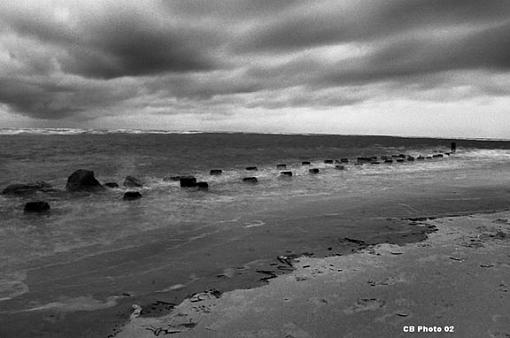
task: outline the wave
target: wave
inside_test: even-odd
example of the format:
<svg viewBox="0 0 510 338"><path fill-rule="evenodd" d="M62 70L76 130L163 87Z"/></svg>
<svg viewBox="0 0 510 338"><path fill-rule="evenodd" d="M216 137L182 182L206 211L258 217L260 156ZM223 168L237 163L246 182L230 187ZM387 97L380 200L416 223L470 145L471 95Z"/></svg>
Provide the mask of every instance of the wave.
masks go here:
<svg viewBox="0 0 510 338"><path fill-rule="evenodd" d="M0 135L21 135L25 134L44 135L75 135L90 134L94 135L115 134L227 134L250 135L270 135L293 136L321 136L325 137L330 136L353 137L369 137L392 138L400 139L447 140L469 141L482 142L508 142L510 139L506 138L474 137L441 137L419 136L386 135L368 134L346 134L324 133L307 133L285 132L269 132L265 133L255 132L231 131L221 131L223 130L213 131L187 130L188 131L176 130L148 129L136 129L126 128L108 129L64 128L0 128Z"/></svg>
<svg viewBox="0 0 510 338"><path fill-rule="evenodd" d="M204 132L193 130L188 131L166 130L157 130L135 129L91 129L69 128L0 128L0 135L88 135L86 134L95 135L118 134L199 134Z"/></svg>

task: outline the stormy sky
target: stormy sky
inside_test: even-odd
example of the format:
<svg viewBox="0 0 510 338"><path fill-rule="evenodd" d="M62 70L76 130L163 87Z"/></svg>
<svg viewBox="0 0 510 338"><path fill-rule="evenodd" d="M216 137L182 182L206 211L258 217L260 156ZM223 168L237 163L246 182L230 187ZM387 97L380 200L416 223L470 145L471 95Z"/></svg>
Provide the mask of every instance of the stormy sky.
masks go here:
<svg viewBox="0 0 510 338"><path fill-rule="evenodd" d="M510 138L510 1L506 0L223 0L122 0L60 0L0 1L0 127L134 128L184 130L376 134Z"/></svg>

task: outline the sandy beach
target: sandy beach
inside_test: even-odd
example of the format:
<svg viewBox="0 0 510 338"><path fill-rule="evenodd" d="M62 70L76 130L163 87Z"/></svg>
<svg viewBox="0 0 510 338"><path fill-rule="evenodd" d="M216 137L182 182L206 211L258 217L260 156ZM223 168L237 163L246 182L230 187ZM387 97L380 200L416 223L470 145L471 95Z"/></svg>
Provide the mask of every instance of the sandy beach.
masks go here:
<svg viewBox="0 0 510 338"><path fill-rule="evenodd" d="M212 291L196 294L175 307L170 314L157 318L138 317L139 313L135 305L129 322L118 331L117 337L151 337L172 334L184 337L391 337L403 336L508 337L510 333L510 249L510 211L496 213L420 220L419 226L434 226L438 230L428 235L427 240L402 246L387 244L378 244L352 254L321 258L301 257L294 263L295 271L270 280L268 285L248 290L235 290L219 295Z"/></svg>

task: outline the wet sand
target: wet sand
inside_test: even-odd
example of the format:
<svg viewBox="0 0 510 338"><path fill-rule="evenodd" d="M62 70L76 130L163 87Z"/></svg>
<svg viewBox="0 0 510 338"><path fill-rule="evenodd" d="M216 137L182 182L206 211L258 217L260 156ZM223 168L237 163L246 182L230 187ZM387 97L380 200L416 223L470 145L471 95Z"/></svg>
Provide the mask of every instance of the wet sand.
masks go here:
<svg viewBox="0 0 510 338"><path fill-rule="evenodd" d="M0 337L102 337L115 336L129 319L133 311L132 304L140 304L142 318L155 318L175 313L174 307L198 293L214 289L213 297L232 290L254 288L291 273L294 268L276 258L280 256L295 257L307 256L316 257L351 257L353 253L379 243L389 243L400 245L422 241L435 228L423 226L412 219L426 217L437 217L500 210L508 206L509 194L507 189L496 186L485 186L481 188L453 188L446 186L424 186L417 190L410 191L405 187L398 187L391 191L372 192L369 199L363 195L330 197L312 201L305 199L283 208L280 203L274 210L265 210L210 228L188 225L196 233L192 241L184 241L159 232L144 234L152 239L140 238L140 246L102 252L75 260L66 260L65 253L62 257L52 256L46 261L37 262L20 279L20 296L0 302ZM302 313L307 314L310 310L303 304Z"/></svg>
<svg viewBox="0 0 510 338"><path fill-rule="evenodd" d="M496 213L417 220L418 226L438 229L425 241L401 246L390 244L378 244L349 255L322 258L302 257L295 264L296 270L288 274L272 279L268 285L248 290L237 290L218 295L211 291L197 294L176 306L170 314L159 318L145 318L132 309L132 317L116 337L151 337L172 334L181 337L393 337L414 335L403 330L412 330L420 336L490 337L508 337L510 333L510 211Z"/></svg>

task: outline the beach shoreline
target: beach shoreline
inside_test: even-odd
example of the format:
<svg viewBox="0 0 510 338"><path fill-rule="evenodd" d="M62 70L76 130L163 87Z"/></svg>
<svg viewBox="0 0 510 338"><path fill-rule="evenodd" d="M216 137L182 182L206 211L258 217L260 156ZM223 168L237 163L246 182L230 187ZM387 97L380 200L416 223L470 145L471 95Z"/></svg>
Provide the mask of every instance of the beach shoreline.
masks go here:
<svg viewBox="0 0 510 338"><path fill-rule="evenodd" d="M117 337L152 337L162 334L175 333L184 337L331 337L393 337L414 334L403 330L410 330L427 335L470 337L504 337L510 334L508 311L510 307L509 291L510 287L510 211L422 220L422 226L435 226L439 230L431 234L425 241L403 245L379 244L348 255L319 258L301 257L295 265L296 270L271 280L268 285L252 289L226 292L219 298L206 292L196 295L180 304L167 316L155 318L133 317L120 331Z"/></svg>
<svg viewBox="0 0 510 338"><path fill-rule="evenodd" d="M454 191L444 194L435 189L433 194L428 196L422 191L417 194L405 195L391 193L399 200L377 197L372 203L355 201L345 204L345 198L335 199L330 198L315 202L307 201L286 212L292 218L284 218L281 209L271 218L264 219L264 224L253 222L234 231L228 227L229 237L224 237L224 231L197 237L190 248L179 247L172 250L166 247L174 239L165 240L132 249L109 252L62 264L53 264L31 271L23 278L29 292L2 303L2 320L5 325L0 330L1 335L8 337L104 337L113 337L130 331L121 331L129 321L136 303L140 308L140 319L160 321L172 315L182 302L188 302L195 297L215 298L224 293L254 289L273 281L293 275L307 257L357 257L357 252L370 248L379 243L392 243L398 245L422 242L435 228L435 223L446 217L461 219L473 214L490 215L497 210L502 210L508 195L504 190L489 189L490 197L485 190L463 191L460 196ZM287 255L292 258L300 257L301 262L290 266L278 259L277 255ZM176 268L187 262L199 263L179 272ZM310 304L303 304L302 312L308 313ZM441 207L441 200L448 200L446 207ZM454 205L451 196L459 199ZM421 212L411 211L421 206ZM481 204L481 196L488 198ZM204 336L211 335L208 329ZM491 210L488 206L499 207Z"/></svg>

